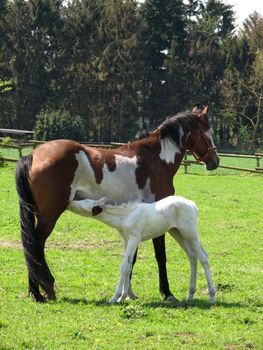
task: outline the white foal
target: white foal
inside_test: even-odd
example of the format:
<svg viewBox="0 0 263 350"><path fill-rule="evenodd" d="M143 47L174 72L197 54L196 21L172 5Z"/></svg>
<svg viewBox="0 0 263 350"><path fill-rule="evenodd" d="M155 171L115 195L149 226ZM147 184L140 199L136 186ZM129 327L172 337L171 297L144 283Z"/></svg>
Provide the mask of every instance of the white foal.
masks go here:
<svg viewBox="0 0 263 350"><path fill-rule="evenodd" d="M130 286L130 274L132 270L132 261L137 248L140 242L159 237L168 231L177 241L186 253L189 259L191 268L190 281L188 300L192 300L196 290L197 270L197 259L201 262L206 276L209 291L210 303L214 303L215 293L216 292L211 275L208 257L199 240L197 228L197 222L198 210L194 202L178 196L170 196L153 203L127 203L119 205L114 205L106 204L106 198L102 198L98 200L92 200L86 199L78 201L72 201L69 205L67 209L81 215L88 216L94 216L99 220L117 229L124 239L124 257L121 266L121 275L119 284L114 295L110 300L112 303L126 299L131 291Z"/></svg>

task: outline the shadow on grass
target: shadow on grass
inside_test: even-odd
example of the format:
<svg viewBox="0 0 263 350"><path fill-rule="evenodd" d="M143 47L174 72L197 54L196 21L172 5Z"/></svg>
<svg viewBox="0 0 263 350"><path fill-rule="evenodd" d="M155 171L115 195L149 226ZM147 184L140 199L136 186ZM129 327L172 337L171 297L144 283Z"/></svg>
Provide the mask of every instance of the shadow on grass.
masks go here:
<svg viewBox="0 0 263 350"><path fill-rule="evenodd" d="M180 309L181 308L186 309L191 308L206 309L210 309L215 307L234 308L232 307L240 308L244 308L247 306L243 304L238 302L233 303L223 302L218 301L211 305L208 301L195 299L195 300L190 302L184 301L183 301L179 303L168 302L162 301L164 302L150 302L142 303L142 306L155 309L156 308L165 308L169 309L176 308Z"/></svg>
<svg viewBox="0 0 263 350"><path fill-rule="evenodd" d="M57 301L59 303L66 303L74 305L89 305L92 303L85 298L72 298L64 297Z"/></svg>
<svg viewBox="0 0 263 350"><path fill-rule="evenodd" d="M178 302L156 301L151 302L133 301L132 300L126 301L120 303L114 304L109 303L107 299L95 300L88 300L85 298L73 298L63 297L59 302L64 303L68 303L74 305L93 305L99 307L109 307L123 305L131 305L134 303L139 303L141 307L152 309L162 308L167 309L186 309L191 308L206 309L210 309L215 307L232 308L247 308L248 306L247 304L238 302L227 302L217 301L211 305L208 301L195 299L194 301L190 302L184 301ZM254 304L254 306L261 307L263 306L262 304Z"/></svg>

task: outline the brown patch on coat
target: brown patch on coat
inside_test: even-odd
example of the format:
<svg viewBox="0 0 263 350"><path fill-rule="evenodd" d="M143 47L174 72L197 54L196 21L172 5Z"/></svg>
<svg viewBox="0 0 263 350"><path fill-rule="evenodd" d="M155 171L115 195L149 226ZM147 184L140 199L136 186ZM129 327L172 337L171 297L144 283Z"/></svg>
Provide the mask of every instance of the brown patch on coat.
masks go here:
<svg viewBox="0 0 263 350"><path fill-rule="evenodd" d="M105 161L103 155L99 149L97 149L89 147L86 147L83 149L89 160L91 166L94 172L95 179L97 184L99 184L102 182L103 176L103 168Z"/></svg>
<svg viewBox="0 0 263 350"><path fill-rule="evenodd" d="M148 179L150 180L150 187L151 193L155 195L155 200L159 200L168 196L174 194L173 179L174 175L178 168L181 160L177 155L174 164L168 164L163 160L159 156L161 149L158 132L153 132L148 138L138 141L133 142L131 145L136 151L138 155L138 166L135 171L136 177L136 181L140 189L144 188Z"/></svg>
<svg viewBox="0 0 263 350"><path fill-rule="evenodd" d="M71 186L78 164L78 163L74 155L80 150L77 142L66 140L58 140L54 141L51 141L42 145L35 150L32 155L32 166L29 173L29 181L31 186L33 197L37 207L37 226L41 232L44 231L44 235L47 237L52 230L58 218L68 205L68 201L71 191Z"/></svg>
<svg viewBox="0 0 263 350"><path fill-rule="evenodd" d="M92 208L92 216L95 216L100 214L103 210L101 207L97 206L96 206Z"/></svg>
<svg viewBox="0 0 263 350"><path fill-rule="evenodd" d="M108 170L113 173L116 168L115 154L113 150L109 149L96 148L90 147L83 145L81 145L83 150L88 158L89 161L92 168L94 172L95 179L97 184L101 183L103 179L103 168L106 163Z"/></svg>

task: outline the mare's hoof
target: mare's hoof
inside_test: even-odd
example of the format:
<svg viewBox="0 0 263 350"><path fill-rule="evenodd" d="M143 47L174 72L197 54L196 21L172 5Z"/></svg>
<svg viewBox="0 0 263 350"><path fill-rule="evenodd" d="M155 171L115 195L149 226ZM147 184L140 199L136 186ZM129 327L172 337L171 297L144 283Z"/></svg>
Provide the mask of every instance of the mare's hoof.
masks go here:
<svg viewBox="0 0 263 350"><path fill-rule="evenodd" d="M46 298L40 294L36 295L37 294L30 293L33 301L41 303L45 303L46 302Z"/></svg>
<svg viewBox="0 0 263 350"><path fill-rule="evenodd" d="M46 300L55 301L56 299L56 295L54 294L49 295L51 294L45 294L45 298Z"/></svg>
<svg viewBox="0 0 263 350"><path fill-rule="evenodd" d="M167 296L164 300L167 301L174 303L181 304L181 301L172 295Z"/></svg>

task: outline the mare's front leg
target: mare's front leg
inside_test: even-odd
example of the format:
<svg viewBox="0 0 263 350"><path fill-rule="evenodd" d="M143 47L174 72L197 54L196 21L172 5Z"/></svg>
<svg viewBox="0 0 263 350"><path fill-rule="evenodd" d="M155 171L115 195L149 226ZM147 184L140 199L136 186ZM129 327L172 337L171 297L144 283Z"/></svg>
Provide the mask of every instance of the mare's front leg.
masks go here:
<svg viewBox="0 0 263 350"><path fill-rule="evenodd" d="M130 285L130 276L132 269L132 265L133 259L139 243L139 241L137 237L132 237L127 240L127 245L124 256L121 266L120 271L121 274L119 284L117 288L113 297L111 298L109 302L112 303L119 302L126 299L128 297Z"/></svg>
<svg viewBox="0 0 263 350"><path fill-rule="evenodd" d="M153 243L155 252L155 256L158 264L159 272L159 288L162 295L164 295L165 299L165 300L172 301L177 301L179 300L175 298L171 292L169 288L169 284L167 276L166 262L165 241L165 237L164 235L157 238L153 239Z"/></svg>
<svg viewBox="0 0 263 350"><path fill-rule="evenodd" d="M46 300L46 299L40 292L39 287L39 283L33 280L33 278L29 275L28 275L29 293L29 295L31 295L33 300L37 302L45 302Z"/></svg>

